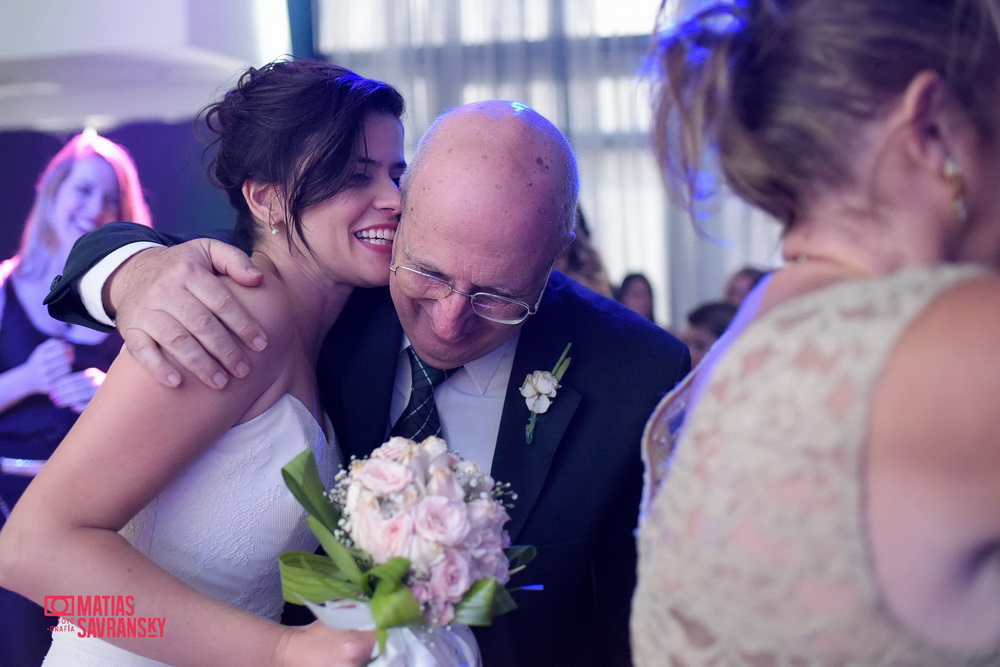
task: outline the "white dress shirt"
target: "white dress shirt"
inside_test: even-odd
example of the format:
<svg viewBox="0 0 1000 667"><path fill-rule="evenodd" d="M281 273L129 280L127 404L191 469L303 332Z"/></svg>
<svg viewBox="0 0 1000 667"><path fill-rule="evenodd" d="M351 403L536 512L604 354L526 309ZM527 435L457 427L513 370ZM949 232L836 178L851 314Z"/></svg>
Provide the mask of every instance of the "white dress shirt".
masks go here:
<svg viewBox="0 0 1000 667"><path fill-rule="evenodd" d="M442 436L450 446L464 458L478 463L484 470L490 470L492 462L509 379L519 336L519 331L513 338L489 354L466 364L435 389L434 397L442 426ZM400 350L387 434L408 403L411 386L411 366L409 356L406 352L409 342L405 337Z"/></svg>
<svg viewBox="0 0 1000 667"><path fill-rule="evenodd" d="M103 287L109 276L126 260L139 251L153 247L163 247L159 244L148 242L135 242L122 247L114 251L98 262L79 279L77 287L83 305L92 318L110 327L114 327L115 323L105 310L103 304Z"/></svg>

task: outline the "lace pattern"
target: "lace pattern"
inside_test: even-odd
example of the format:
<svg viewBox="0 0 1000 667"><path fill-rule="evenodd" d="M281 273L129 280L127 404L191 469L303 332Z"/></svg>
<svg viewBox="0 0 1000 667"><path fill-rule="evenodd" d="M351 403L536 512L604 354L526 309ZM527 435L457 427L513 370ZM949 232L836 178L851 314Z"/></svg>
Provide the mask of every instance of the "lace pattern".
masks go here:
<svg viewBox="0 0 1000 667"><path fill-rule="evenodd" d="M871 566L862 508L864 446L874 385L899 335L936 294L978 271L967 266L902 272L882 281L851 281L804 296L767 313L739 334L697 388L693 380L666 398L654 414L644 440L644 456L653 469L647 472L648 498L639 540L639 583L632 611L633 656L638 665L901 665L999 664L1000 653L974 657L927 643L898 624L884 606ZM681 419L685 422L676 449L667 457Z"/></svg>

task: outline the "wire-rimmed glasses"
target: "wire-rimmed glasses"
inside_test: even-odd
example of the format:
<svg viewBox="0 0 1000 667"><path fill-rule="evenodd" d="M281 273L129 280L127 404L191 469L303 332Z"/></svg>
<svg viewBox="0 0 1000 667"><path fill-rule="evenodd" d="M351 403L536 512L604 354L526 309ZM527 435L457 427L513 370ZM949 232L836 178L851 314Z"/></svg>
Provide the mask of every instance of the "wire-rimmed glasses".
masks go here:
<svg viewBox="0 0 1000 667"><path fill-rule="evenodd" d="M478 316L493 322L511 325L518 324L537 312L544 290L544 286L534 306L518 300L486 292L468 293L457 289L446 280L405 265L389 266L403 291L411 298L439 300L445 298L452 292L468 297L471 302L473 312Z"/></svg>

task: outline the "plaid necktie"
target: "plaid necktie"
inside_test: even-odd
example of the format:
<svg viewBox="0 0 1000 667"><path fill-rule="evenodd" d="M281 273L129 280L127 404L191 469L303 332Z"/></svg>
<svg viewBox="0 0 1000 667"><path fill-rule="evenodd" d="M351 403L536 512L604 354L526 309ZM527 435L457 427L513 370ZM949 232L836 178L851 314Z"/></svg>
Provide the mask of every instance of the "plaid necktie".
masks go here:
<svg viewBox="0 0 1000 667"><path fill-rule="evenodd" d="M425 363L410 345L407 349L411 362L412 376L412 386L409 402L390 432L390 436L401 436L420 442L430 436L440 436L441 426L433 395L435 388L459 368L444 370L432 367Z"/></svg>

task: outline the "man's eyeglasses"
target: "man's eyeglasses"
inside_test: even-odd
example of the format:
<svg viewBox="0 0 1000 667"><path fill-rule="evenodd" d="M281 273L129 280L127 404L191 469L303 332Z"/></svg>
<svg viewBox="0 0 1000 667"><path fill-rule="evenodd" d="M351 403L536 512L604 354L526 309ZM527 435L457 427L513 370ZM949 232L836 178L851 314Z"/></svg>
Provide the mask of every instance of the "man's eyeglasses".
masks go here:
<svg viewBox="0 0 1000 667"><path fill-rule="evenodd" d="M454 292L470 298L473 312L478 316L493 322L511 325L518 324L537 312L544 290L544 286L534 306L517 300L486 292L467 293L455 288L448 282L440 278L408 266L389 266L402 290L410 298L440 300Z"/></svg>

